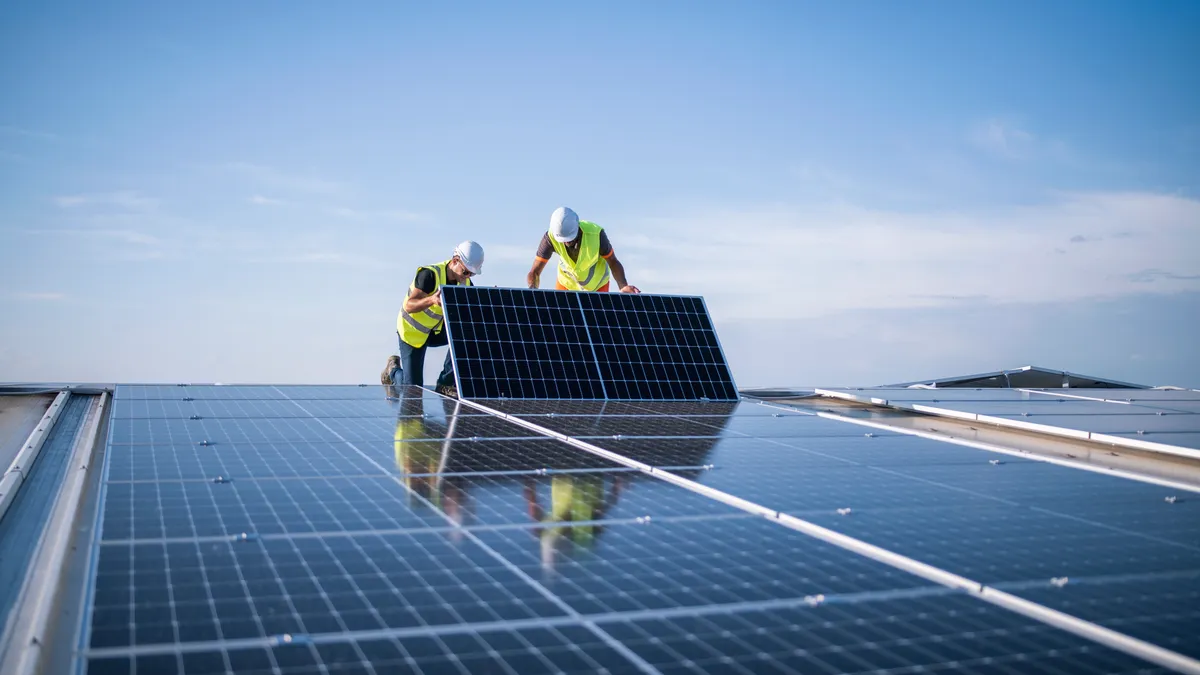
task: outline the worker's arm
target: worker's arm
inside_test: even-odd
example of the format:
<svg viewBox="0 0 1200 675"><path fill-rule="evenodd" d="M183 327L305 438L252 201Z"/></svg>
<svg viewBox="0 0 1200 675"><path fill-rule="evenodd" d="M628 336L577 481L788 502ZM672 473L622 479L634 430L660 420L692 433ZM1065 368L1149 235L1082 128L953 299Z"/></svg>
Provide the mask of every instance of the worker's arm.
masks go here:
<svg viewBox="0 0 1200 675"><path fill-rule="evenodd" d="M607 260L612 272L613 277L616 281L621 292L628 293L640 293L640 289L627 283L624 267L614 253Z"/></svg>
<svg viewBox="0 0 1200 675"><path fill-rule="evenodd" d="M441 288L436 289L433 294L428 294L418 288L414 288L411 293L405 300L403 304L403 310L409 314L415 314L421 312L434 305L441 305Z"/></svg>
<svg viewBox="0 0 1200 675"><path fill-rule="evenodd" d="M549 261L541 258L535 257L532 267L527 276L527 282L528 288L535 289L540 288L540 275Z"/></svg>

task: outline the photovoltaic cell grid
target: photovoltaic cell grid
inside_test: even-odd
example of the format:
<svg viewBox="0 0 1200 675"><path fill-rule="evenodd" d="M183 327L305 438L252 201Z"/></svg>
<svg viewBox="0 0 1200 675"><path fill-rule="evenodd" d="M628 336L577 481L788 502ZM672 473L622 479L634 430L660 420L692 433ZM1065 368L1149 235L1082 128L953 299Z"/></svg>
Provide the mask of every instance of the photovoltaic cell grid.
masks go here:
<svg viewBox="0 0 1200 675"><path fill-rule="evenodd" d="M459 287L445 287L443 297L459 392L466 398L662 400L737 400L738 393L703 300L699 297Z"/></svg>
<svg viewBox="0 0 1200 675"><path fill-rule="evenodd" d="M1017 673L1070 671L1073 663L1106 672L1151 672L1146 663L987 605L550 439L523 438L530 431L491 417L466 426L485 436L460 438L454 405L429 397L421 407L394 401L392 425L337 427L356 411L322 406L320 398L291 399L283 386L271 400L255 389L254 400L328 412L311 417L336 440L291 441L288 422L251 420L231 443L172 445L191 436L155 418L123 428L123 443L110 442L84 654L88 672L628 672L636 659L662 672L839 672L844 669L941 668ZM707 436L588 436L596 444L637 444L660 459L694 467L679 473L754 499L774 495L755 476L810 468L813 479L847 461L888 466L906 438L838 433L829 420L791 414L776 417L757 404L575 403L622 411L615 416L562 416L536 405L524 419L567 423L572 432L621 431L620 418L634 430L653 433L647 418L658 417L664 434L700 426ZM927 451L931 468L955 464L940 452ZM405 420L418 430L411 439L392 434ZM1134 627L1144 633L1165 621L1161 613ZM229 483L204 477L217 468L230 471ZM189 387L195 400L207 400L208 388ZM331 388L330 402L357 397ZM294 644L275 644L282 633L298 636ZM740 487L721 476L742 474ZM145 406L173 418L174 409ZM362 428L361 440L343 434ZM812 607L815 593L828 601Z"/></svg>

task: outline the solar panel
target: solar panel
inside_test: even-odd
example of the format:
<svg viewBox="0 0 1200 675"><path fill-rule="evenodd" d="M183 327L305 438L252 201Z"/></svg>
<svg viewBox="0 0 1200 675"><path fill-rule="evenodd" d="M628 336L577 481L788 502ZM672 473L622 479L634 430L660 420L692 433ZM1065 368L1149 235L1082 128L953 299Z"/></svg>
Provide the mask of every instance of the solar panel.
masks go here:
<svg viewBox="0 0 1200 675"><path fill-rule="evenodd" d="M1120 396L1107 399L1088 398L1098 390L1030 391L997 389L959 390L869 388L865 389L817 389L819 394L891 407L1086 440L1200 458L1200 412L1189 409L1200 393L1189 390L1122 390ZM1108 394L1116 390L1099 390Z"/></svg>
<svg viewBox="0 0 1200 675"><path fill-rule="evenodd" d="M444 287L443 298L458 390L464 398L663 400L737 400L737 390L703 300L699 297L463 287Z"/></svg>
<svg viewBox="0 0 1200 675"><path fill-rule="evenodd" d="M806 672L955 670L997 672L1151 672L1152 664L1089 638L1072 634L820 537L780 526L782 516L795 517L1104 625L1182 653L1193 654L1200 575L1200 500L1163 501L1166 488L747 403L580 401L450 401L422 391L402 390L399 400L361 398L360 388L253 389L237 400L214 388L189 387L194 401L243 402L205 420L178 417L175 388L142 388L119 398L140 414L114 418L106 450L78 648L87 673L153 673L613 672ZM711 489L780 511L765 519L735 507ZM548 437L529 423L570 435L570 443ZM689 490L669 480L681 475L700 485ZM222 441L204 446L193 439L220 433ZM473 406L502 406L509 420ZM648 462L654 472L635 471L627 460ZM621 453L604 458L580 445Z"/></svg>

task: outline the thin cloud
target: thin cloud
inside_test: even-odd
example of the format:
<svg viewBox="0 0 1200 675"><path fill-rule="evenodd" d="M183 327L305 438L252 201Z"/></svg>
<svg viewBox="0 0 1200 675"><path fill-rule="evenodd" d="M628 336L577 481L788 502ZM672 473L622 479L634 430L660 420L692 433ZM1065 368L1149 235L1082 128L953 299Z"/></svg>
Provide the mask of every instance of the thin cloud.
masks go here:
<svg viewBox="0 0 1200 675"><path fill-rule="evenodd" d="M329 195L340 195L349 191L349 185L317 176L284 171L273 167L245 162L230 162L223 165L223 169L252 183L268 188L308 194Z"/></svg>
<svg viewBox="0 0 1200 675"><path fill-rule="evenodd" d="M138 231L125 229L108 229L100 230L78 229L60 230L65 233L87 236L95 236L118 240L126 244L146 246L156 246L162 243L159 238Z"/></svg>
<svg viewBox="0 0 1200 675"><path fill-rule="evenodd" d="M46 141L54 141L60 139L57 135L52 133L7 125L0 125L0 134L15 136Z"/></svg>
<svg viewBox="0 0 1200 675"><path fill-rule="evenodd" d="M1117 297L1143 291L1168 292L1194 289L1195 251L1200 250L1200 201L1174 195L1136 192L1063 194L1042 205L954 212L899 212L844 205L813 208L774 207L757 210L697 210L661 218L639 218L607 227L632 283L649 292L704 294L714 314L725 318L818 317L839 310L961 305L960 299L986 295L989 303L1056 302L1098 297ZM1062 245L1076 235L1090 241L1066 253ZM1114 232L1128 232L1136 236L1113 240Z"/></svg>
<svg viewBox="0 0 1200 675"><path fill-rule="evenodd" d="M402 210L365 210L339 206L326 209L327 213L332 216L353 220L372 221L416 222L428 219L424 214Z"/></svg>
<svg viewBox="0 0 1200 675"><path fill-rule="evenodd" d="M252 257L244 261L251 264L313 265L326 265L349 266L357 268L366 268L381 269L387 267L384 262L370 257L349 253L330 251L308 251L272 256Z"/></svg>
<svg viewBox="0 0 1200 675"><path fill-rule="evenodd" d="M113 192L84 194L64 195L55 197L54 202L62 209L76 209L86 207L112 207L129 211L136 211L141 212L153 210L159 206L159 200L144 195L140 192L135 190L122 190Z"/></svg>
<svg viewBox="0 0 1200 675"><path fill-rule="evenodd" d="M1014 125L997 118L990 118L976 125L968 134L968 140L975 146L991 154L1008 159L1020 159L1025 158L1033 154L1036 140L1033 134Z"/></svg>
<svg viewBox="0 0 1200 675"><path fill-rule="evenodd" d="M247 200L252 204L263 206L284 206L290 204L288 201L279 199L271 198L255 194Z"/></svg>
<svg viewBox="0 0 1200 675"><path fill-rule="evenodd" d="M485 263L516 262L531 264L536 252L536 243L526 246L520 246L508 244L484 244Z"/></svg>
<svg viewBox="0 0 1200 675"><path fill-rule="evenodd" d="M60 292L36 291L14 291L7 293L8 296L19 300L49 302L55 302L65 300L67 296Z"/></svg>
<svg viewBox="0 0 1200 675"><path fill-rule="evenodd" d="M1200 274L1177 274L1169 271L1158 269L1146 269L1125 276L1130 281L1136 283L1151 283L1161 280L1188 281L1200 281Z"/></svg>

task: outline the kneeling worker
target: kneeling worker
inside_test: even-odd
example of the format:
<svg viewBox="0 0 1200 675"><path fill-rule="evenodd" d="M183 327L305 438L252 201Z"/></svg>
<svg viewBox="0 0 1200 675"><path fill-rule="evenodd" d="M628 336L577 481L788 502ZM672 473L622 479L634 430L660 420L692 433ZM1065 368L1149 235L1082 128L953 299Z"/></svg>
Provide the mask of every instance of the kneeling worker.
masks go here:
<svg viewBox="0 0 1200 675"><path fill-rule="evenodd" d="M626 293L641 293L638 288L627 283L623 266L616 256L605 232L599 225L588 221L581 221L571 208L560 207L552 213L549 229L543 235L537 251L533 265L527 276L527 284L530 289L540 288L540 275L553 253L557 253L560 258L557 274L556 288L560 290L576 290L605 292L609 291L610 275L617 280L619 291Z"/></svg>
<svg viewBox="0 0 1200 675"><path fill-rule="evenodd" d="M481 273L484 259L484 249L475 241L464 241L456 247L451 259L431 265L419 267L397 317L397 331L399 339L399 357L390 357L382 378L386 384L422 386L426 348L448 345L441 299L441 287L447 285L472 285L470 278ZM435 386L439 392L447 393L455 386L451 355L448 349L442 371Z"/></svg>

